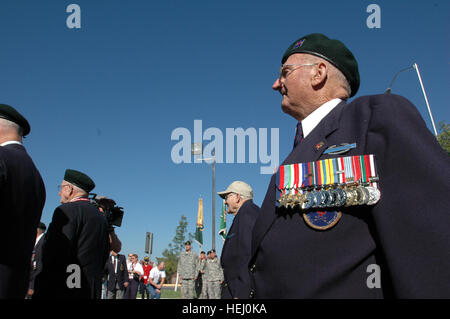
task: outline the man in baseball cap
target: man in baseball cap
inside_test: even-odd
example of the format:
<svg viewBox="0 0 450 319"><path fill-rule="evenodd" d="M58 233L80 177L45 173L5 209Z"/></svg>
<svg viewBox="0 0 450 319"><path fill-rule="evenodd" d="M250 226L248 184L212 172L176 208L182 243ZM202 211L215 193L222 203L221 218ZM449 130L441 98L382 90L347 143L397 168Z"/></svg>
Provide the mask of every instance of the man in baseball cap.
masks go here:
<svg viewBox="0 0 450 319"><path fill-rule="evenodd" d="M222 298L226 299L239 298L248 298L250 289L248 267L251 251L251 235L254 224L259 214L259 207L253 203L253 199L254 195L251 186L242 181L235 181L230 184L226 190L217 193L219 196L225 200L225 203L228 207L228 213L234 215L233 223L225 240L221 256L221 264L224 272L225 282L222 292Z"/></svg>

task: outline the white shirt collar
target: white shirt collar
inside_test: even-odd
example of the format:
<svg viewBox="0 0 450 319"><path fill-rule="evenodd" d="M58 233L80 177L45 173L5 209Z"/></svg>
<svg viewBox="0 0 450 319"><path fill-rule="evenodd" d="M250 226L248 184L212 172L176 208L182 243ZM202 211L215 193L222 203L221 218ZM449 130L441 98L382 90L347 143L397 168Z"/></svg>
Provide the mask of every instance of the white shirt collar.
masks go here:
<svg viewBox="0 0 450 319"><path fill-rule="evenodd" d="M18 141L8 141L6 142L5 142L1 144L0 145L0 146L4 146L12 144L17 144L22 145L22 143Z"/></svg>
<svg viewBox="0 0 450 319"><path fill-rule="evenodd" d="M310 114L302 121L301 121L303 133L303 137L306 138L309 133L319 124L321 120L339 104L342 100L338 98L329 101L325 103L315 110Z"/></svg>
<svg viewBox="0 0 450 319"><path fill-rule="evenodd" d="M35 242L35 247L36 245L42 237L44 234L43 232L42 234L38 236Z"/></svg>

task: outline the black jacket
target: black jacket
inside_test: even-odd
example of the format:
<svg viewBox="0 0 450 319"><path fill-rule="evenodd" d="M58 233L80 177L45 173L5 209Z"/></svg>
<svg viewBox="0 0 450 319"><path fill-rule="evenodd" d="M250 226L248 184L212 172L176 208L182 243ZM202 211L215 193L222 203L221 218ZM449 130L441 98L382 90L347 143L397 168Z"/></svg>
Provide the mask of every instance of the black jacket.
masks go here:
<svg viewBox="0 0 450 319"><path fill-rule="evenodd" d="M10 144L0 148L0 209L2 229L0 233L0 241L3 245L0 257L0 299L13 298L23 299L27 292L29 282L31 254L35 243L37 226L40 220L46 197L45 187L42 179L32 160L22 145Z"/></svg>
<svg viewBox="0 0 450 319"><path fill-rule="evenodd" d="M33 289L34 291L34 282L36 277L42 270L42 247L45 240L45 235L44 233L35 246L32 253L31 264L30 278L29 289Z"/></svg>
<svg viewBox="0 0 450 319"><path fill-rule="evenodd" d="M116 288L116 283L118 283L120 290L125 290L124 283L129 281L128 278L128 271L127 267L126 258L124 255L118 254L117 257L117 272L115 272L115 268L112 260L112 256L109 257L106 264L107 282L107 287L108 291L114 291Z"/></svg>
<svg viewBox="0 0 450 319"><path fill-rule="evenodd" d="M76 201L63 204L56 208L45 238L42 260L43 266L42 272L36 277L34 299L45 298L72 299L76 298L99 299L101 295L101 283L105 265L110 252L108 229L108 224L105 217L94 205L84 201ZM81 279L81 288L68 288L67 281L76 283L74 277L77 271L73 268L67 268L73 264L79 267Z"/></svg>

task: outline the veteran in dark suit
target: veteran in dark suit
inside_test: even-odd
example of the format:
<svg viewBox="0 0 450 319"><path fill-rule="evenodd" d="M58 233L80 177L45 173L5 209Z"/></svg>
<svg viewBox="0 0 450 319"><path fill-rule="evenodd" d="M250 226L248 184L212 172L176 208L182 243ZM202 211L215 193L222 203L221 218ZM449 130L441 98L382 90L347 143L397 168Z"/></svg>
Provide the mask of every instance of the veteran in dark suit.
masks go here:
<svg viewBox="0 0 450 319"><path fill-rule="evenodd" d="M347 99L355 95L359 86L359 74L356 59L343 43L320 34L311 34L294 42L284 54L279 78L272 87L282 95L281 109L298 121L293 150L284 161L278 172L272 176L252 237L252 256L249 265L252 281L250 297L259 298L450 298L450 213L450 160L428 129L416 108L404 97L388 94L359 97L348 104ZM321 200L319 192L329 195ZM335 181L330 185L327 175ZM331 164L325 169L323 163Z"/></svg>
<svg viewBox="0 0 450 319"><path fill-rule="evenodd" d="M0 257L0 299L11 298L22 299L26 297L29 282L30 266L31 257L36 237L36 229L40 220L46 196L44 183L39 172L22 144L22 138L30 133L30 126L27 120L11 106L4 104L0 104L0 209L3 228L0 234L0 242L2 246Z"/></svg>
<svg viewBox="0 0 450 319"><path fill-rule="evenodd" d="M111 255L108 260L106 265L107 281L107 299L123 299L125 289L128 285L129 281L128 276L128 271L127 267L126 258L124 255L118 254L114 251L111 251Z"/></svg>
<svg viewBox="0 0 450 319"><path fill-rule="evenodd" d="M44 223L40 222L37 228L36 241L34 248L32 252L31 263L31 269L29 283L29 287L27 295L27 299L31 299L34 292L34 282L36 277L42 270L42 248L45 237L46 226Z"/></svg>
<svg viewBox="0 0 450 319"><path fill-rule="evenodd" d="M228 209L228 213L235 216L231 227L224 243L221 256L221 263L224 273L225 280L224 289L222 289L222 299L228 299L234 298L241 299L248 299L250 291L250 280L248 266L251 250L251 235L254 224L259 214L259 207L253 203L253 190L247 183L240 181L234 181L226 190L218 193L224 199Z"/></svg>
<svg viewBox="0 0 450 319"><path fill-rule="evenodd" d="M42 258L43 266L42 272L38 275L35 281L36 290L34 298L66 299L99 299L101 295L101 283L104 269L110 250L107 219L90 201L87 194L96 186L92 179L84 173L67 168L59 192L62 205L56 208L47 232L43 248L43 254Z"/></svg>

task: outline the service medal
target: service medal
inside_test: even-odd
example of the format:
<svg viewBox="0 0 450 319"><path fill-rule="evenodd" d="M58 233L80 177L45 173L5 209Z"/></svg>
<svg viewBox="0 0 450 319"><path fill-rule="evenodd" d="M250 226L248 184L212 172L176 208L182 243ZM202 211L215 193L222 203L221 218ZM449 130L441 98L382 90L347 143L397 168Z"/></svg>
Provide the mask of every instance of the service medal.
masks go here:
<svg viewBox="0 0 450 319"><path fill-rule="evenodd" d="M357 199L357 195L355 190L350 188L346 189L344 189L344 191L346 195L346 199L345 206L347 207L355 205Z"/></svg>
<svg viewBox="0 0 450 319"><path fill-rule="evenodd" d="M366 187L367 191L368 189L369 195L369 200L367 204L369 205L373 205L376 204L379 200L381 196L381 195L380 191L376 188L371 186Z"/></svg>
<svg viewBox="0 0 450 319"><path fill-rule="evenodd" d="M337 200L336 206L338 207L345 206L347 198L347 194L342 188L338 188L335 190L337 194L338 195Z"/></svg>
<svg viewBox="0 0 450 319"><path fill-rule="evenodd" d="M329 196L326 204L327 204L328 207L336 207L338 203L338 196L339 196L336 190L335 189L331 189L329 190L328 191L328 196Z"/></svg>
<svg viewBox="0 0 450 319"><path fill-rule="evenodd" d="M302 206L302 208L306 210L311 208L313 207L314 199L314 194L311 192L309 192L305 194L305 200Z"/></svg>
<svg viewBox="0 0 450 319"><path fill-rule="evenodd" d="M356 189L357 197L357 201L356 199L357 205L364 205L368 203L369 201L369 192L366 188L362 186L358 186Z"/></svg>

